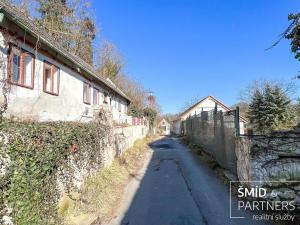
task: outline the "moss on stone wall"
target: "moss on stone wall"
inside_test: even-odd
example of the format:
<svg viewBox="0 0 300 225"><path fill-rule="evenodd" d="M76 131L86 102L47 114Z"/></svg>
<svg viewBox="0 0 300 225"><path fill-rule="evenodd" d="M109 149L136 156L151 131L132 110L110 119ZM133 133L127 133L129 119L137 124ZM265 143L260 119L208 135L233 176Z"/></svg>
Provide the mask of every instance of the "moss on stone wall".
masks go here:
<svg viewBox="0 0 300 225"><path fill-rule="evenodd" d="M84 168L86 174L103 166L105 150L110 144L111 127L105 123L104 119L99 119L89 123L65 122L51 122L47 123L27 122L16 122L5 120L0 123L0 164L1 168L0 181L0 188L1 192L0 201L0 221L4 214L9 215L14 223L19 225L38 224L60 224L57 214L57 205L59 197L61 193L57 184L59 179L64 192L68 193L76 189L76 180L79 176L76 173L76 168Z"/></svg>

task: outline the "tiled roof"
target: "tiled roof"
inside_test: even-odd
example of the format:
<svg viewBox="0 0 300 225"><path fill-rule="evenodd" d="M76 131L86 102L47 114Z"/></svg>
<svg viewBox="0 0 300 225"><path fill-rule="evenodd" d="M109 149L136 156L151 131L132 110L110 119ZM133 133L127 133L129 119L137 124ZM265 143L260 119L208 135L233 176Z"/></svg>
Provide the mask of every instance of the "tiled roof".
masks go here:
<svg viewBox="0 0 300 225"><path fill-rule="evenodd" d="M121 96L130 101L130 98L119 89L116 85L112 84L112 82L107 80L103 77L99 76L96 72L94 68L79 57L69 52L56 41L42 28L37 26L35 22L30 18L19 10L14 6L6 0L0 0L0 12L3 12L5 16L27 32L36 37L44 44L55 51L74 64L83 71L89 76L97 81L102 83L110 89L117 93Z"/></svg>

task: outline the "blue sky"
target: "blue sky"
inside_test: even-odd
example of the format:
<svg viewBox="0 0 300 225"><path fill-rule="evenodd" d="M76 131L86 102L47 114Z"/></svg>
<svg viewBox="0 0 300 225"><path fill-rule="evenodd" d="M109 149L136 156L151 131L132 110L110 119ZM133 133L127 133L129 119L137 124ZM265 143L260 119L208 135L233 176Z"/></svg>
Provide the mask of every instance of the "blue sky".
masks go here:
<svg viewBox="0 0 300 225"><path fill-rule="evenodd" d="M300 69L300 62L296 61L290 51L288 41L284 40L276 47L269 51L264 50L277 40L279 34L288 26L287 15L292 12L300 11L300 1L293 0L158 0L94 0L92 3L98 24L101 28L101 37L109 40L117 46L125 58L126 72L132 77L154 92L164 113L174 113L179 111L185 101L197 96L201 98L211 94L229 106L238 101L239 93L252 81L258 79L274 79L287 82L294 81L300 84L300 80L293 80Z"/></svg>

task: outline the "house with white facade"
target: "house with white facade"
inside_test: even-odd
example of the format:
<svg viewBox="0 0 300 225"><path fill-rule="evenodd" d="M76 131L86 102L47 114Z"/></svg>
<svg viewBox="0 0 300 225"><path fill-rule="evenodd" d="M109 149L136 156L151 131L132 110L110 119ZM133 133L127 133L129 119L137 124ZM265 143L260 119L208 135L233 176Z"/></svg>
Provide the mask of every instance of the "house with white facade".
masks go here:
<svg viewBox="0 0 300 225"><path fill-rule="evenodd" d="M15 117L25 119L32 119L40 121L88 121L92 119L97 111L101 108L105 108L111 111L115 121L123 123L127 121L127 109L130 103L130 99L112 82L98 75L95 71L93 67L80 58L67 51L42 29L36 26L33 21L5 0L0 2L0 68L1 88L5 82L9 88L9 93L5 96L2 88L0 95L0 101L4 102L7 96L8 107L5 113L5 117Z"/></svg>
<svg viewBox="0 0 300 225"><path fill-rule="evenodd" d="M182 121L184 121L189 117L201 114L201 112L206 111L211 111L217 109L217 111L220 111L227 112L232 110L227 106L212 96L207 96L195 104L190 107L180 114L179 118L175 119L177 120L172 121L172 125L171 132L175 134L181 134L184 128L182 126ZM240 133L244 135L245 125L247 122L247 120L241 116L240 117Z"/></svg>
<svg viewBox="0 0 300 225"><path fill-rule="evenodd" d="M163 135L170 135L171 124L165 119L164 118L159 122L158 127L159 129Z"/></svg>

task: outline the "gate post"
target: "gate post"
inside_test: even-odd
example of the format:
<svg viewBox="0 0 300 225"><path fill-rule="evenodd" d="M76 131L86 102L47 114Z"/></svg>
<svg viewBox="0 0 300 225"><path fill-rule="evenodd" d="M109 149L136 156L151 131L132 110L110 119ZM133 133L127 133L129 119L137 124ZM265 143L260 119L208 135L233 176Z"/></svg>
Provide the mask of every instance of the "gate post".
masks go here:
<svg viewBox="0 0 300 225"><path fill-rule="evenodd" d="M237 106L235 112L235 122L236 136L239 137L240 135L240 111L239 106Z"/></svg>
<svg viewBox="0 0 300 225"><path fill-rule="evenodd" d="M214 127L214 136L216 136L217 130L217 111L218 113L217 108L217 103L215 103L215 107L213 113Z"/></svg>

